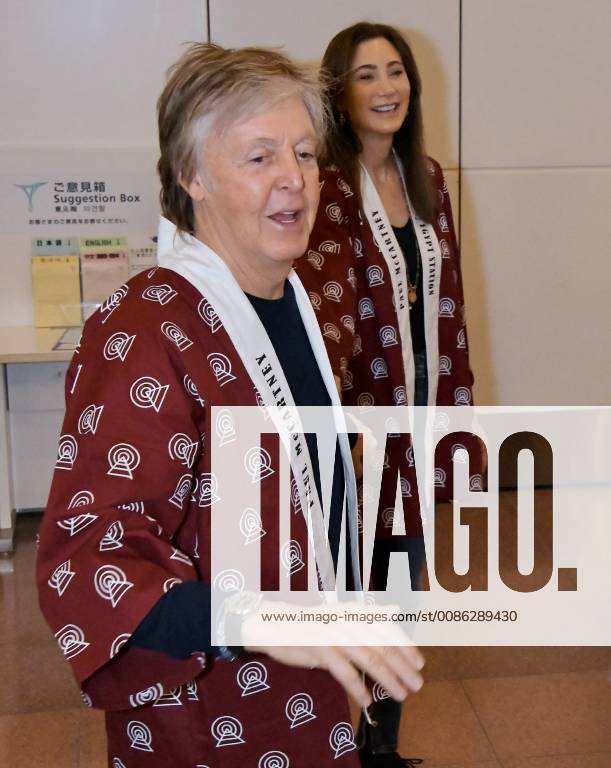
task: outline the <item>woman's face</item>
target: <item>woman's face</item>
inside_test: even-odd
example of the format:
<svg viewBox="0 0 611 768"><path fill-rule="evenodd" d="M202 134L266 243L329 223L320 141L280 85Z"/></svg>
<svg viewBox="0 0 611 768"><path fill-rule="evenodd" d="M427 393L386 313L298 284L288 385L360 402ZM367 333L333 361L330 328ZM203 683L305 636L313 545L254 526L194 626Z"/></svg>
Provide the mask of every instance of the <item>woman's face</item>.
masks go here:
<svg viewBox="0 0 611 768"><path fill-rule="evenodd" d="M399 53L391 43L384 38L375 38L363 42L357 47L350 71L347 78L343 102L339 105L341 110L346 111L353 130L362 141L366 141L369 136L392 135L398 131L407 115L410 95L410 84Z"/></svg>
<svg viewBox="0 0 611 768"><path fill-rule="evenodd" d="M189 186L189 192L193 198L198 236L229 262L248 272L256 271L273 274L289 265L305 252L315 217L319 198L319 175L316 157L317 139L309 113L299 97L290 97L267 110L231 126L220 134L213 134L203 147L204 175Z"/></svg>

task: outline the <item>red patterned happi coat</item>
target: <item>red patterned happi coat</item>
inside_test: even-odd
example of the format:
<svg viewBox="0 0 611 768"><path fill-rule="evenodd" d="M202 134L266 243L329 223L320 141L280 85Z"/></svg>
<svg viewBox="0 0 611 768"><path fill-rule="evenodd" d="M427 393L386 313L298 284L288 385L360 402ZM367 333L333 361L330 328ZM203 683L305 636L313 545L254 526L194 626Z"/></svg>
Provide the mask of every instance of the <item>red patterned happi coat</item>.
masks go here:
<svg viewBox="0 0 611 768"><path fill-rule="evenodd" d="M321 199L307 254L298 261L296 268L319 318L320 327L329 329L325 335L328 353L334 370L341 383L343 404L361 407L399 405L407 404L406 380L400 342L400 335L388 266L366 219L360 212L356 195L335 166L321 170ZM436 405L447 406L472 403L473 374L470 369L459 253L447 186L440 166L430 159L429 167L440 202L439 214L433 224L441 249L440 308L438 320L439 370ZM453 484L451 457L458 444L470 449L470 482L472 490L482 489L479 446L462 432L459 439L444 442L435 461L435 487L437 500L446 500L451 496ZM408 535L417 535L421 531L413 453L403 440L403 451L391 450L391 465L399 466L405 491L403 501ZM382 488L381 506L386 514L379 517L376 536L389 536L392 528L396 472ZM353 355L346 355L345 348L350 341L353 347Z"/></svg>
<svg viewBox="0 0 611 768"><path fill-rule="evenodd" d="M267 768L358 765L347 700L342 688L325 672L285 667L265 655L229 662L199 651L185 660L123 645L151 608L178 581L210 579L210 503L218 490L210 473L210 405L257 405L256 391L232 343L206 300L190 283L172 271L159 268L137 276L116 292L86 324L81 344L70 365L66 383L66 411L50 497L41 528L37 574L41 608L81 686L86 703L106 710L109 764L114 768L159 766L177 768ZM273 541L277 522L264 516L266 508L276 509L277 486L262 480L262 524ZM306 529L301 515L291 515L293 535L307 552Z"/></svg>

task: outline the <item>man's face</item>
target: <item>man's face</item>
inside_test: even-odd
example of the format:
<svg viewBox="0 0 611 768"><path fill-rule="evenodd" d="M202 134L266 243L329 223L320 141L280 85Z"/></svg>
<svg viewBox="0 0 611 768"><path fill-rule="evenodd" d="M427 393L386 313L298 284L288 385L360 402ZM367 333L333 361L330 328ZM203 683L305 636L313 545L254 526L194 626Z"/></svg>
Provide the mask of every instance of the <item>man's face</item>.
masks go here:
<svg viewBox="0 0 611 768"><path fill-rule="evenodd" d="M231 265L237 264L248 271L257 270L263 273L276 274L279 268L285 268L305 252L316 214L319 196L319 177L316 156L317 139L309 113L299 97L290 97L263 112L231 126L221 133L212 135L203 147L205 173L194 195L192 183L188 189L194 200L197 235Z"/></svg>

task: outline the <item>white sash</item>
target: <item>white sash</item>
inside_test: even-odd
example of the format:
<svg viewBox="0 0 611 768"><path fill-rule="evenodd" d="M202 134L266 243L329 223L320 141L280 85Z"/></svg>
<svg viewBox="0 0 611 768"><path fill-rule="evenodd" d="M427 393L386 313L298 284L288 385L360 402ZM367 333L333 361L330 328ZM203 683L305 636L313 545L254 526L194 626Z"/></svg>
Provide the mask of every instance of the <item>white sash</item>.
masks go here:
<svg viewBox="0 0 611 768"><path fill-rule="evenodd" d="M257 314L224 261L206 245L191 235L180 234L169 220L161 216L158 240L158 262L160 266L178 273L194 286L210 303L217 314L265 405L274 406L284 403L290 408L296 408L288 383L270 340ZM308 296L294 270L289 277L294 290L298 306L311 346L333 406L333 411L339 439L346 484L346 496L350 533L352 562L356 588L360 586L358 558L358 538L355 477L348 437L345 431L341 406L335 381L318 324ZM308 531L324 590L333 590L335 586L333 563L322 510L316 487L307 445L303 441L300 455L291 449L290 462L299 492L302 510L308 523ZM278 408L271 408L270 413L279 434L284 435L285 424ZM309 498L303 480L306 475L311 479ZM294 409L298 433L302 433L297 413ZM268 366L272 366L266 377L262 371Z"/></svg>
<svg viewBox="0 0 611 768"><path fill-rule="evenodd" d="M394 232L376 188L365 167L361 162L361 186L363 207L375 241L382 253L391 277L394 301L402 343L402 351L408 401L409 405L414 405L414 386L415 372L409 313L407 268L405 257L396 239ZM441 249L433 226L419 218L413 208L407 193L402 165L394 149L394 156L413 223L420 253L423 282L424 320L428 378L428 405L435 405L437 394L439 367L438 330L439 294L441 268Z"/></svg>

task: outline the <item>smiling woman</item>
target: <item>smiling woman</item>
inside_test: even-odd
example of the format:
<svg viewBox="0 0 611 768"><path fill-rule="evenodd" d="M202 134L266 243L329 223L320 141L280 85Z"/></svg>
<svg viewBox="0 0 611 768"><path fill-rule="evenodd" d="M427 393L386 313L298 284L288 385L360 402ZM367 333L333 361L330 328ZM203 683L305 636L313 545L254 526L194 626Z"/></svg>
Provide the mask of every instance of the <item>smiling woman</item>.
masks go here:
<svg viewBox="0 0 611 768"><path fill-rule="evenodd" d="M339 32L330 42L323 57L322 74L334 119L326 133L321 174L321 202L309 245L308 258L296 266L311 297L321 323L351 329L354 343L352 356L333 355L340 376L344 404L362 407L401 405L470 405L473 379L469 363L459 256L448 191L440 166L425 154L421 106L421 80L409 43L398 30L386 25L360 22ZM409 458L414 447L399 440L389 441L388 466L400 467L406 535L402 538L392 536L393 518L377 527L372 567L372 587L385 589L389 555L392 548L409 552L412 588L416 588L424 551L418 494L409 492L418 485L413 463ZM416 764L397 755L401 707L390 698L383 698L370 708L370 722L361 718L361 761L367 768L388 768ZM435 458L442 481L436 491L438 499L447 498L453 486L450 457ZM460 445L469 446L471 481L480 487L479 448L470 436L461 436ZM355 310L348 289L340 296L328 292L330 280L339 283L347 278L358 297ZM381 491L380 508L394 510L396 487L389 484L388 493Z"/></svg>
<svg viewBox="0 0 611 768"><path fill-rule="evenodd" d="M213 622L221 638L236 630L243 646L211 645L211 550L211 507L229 491L211 471L212 430L220 430L211 408L223 405L225 426L232 430L230 405L340 405L321 331L306 293L291 266L307 247L320 193L316 152L324 115L318 86L305 71L277 52L255 49L231 50L200 44L190 47L174 67L158 103L162 216L158 234L158 267L133 278L103 304L87 323L67 376L66 413L52 488L41 530L37 572L41 607L81 686L86 703L106 710L109 764L112 768L288 766L356 766L358 762L346 691L364 706L372 701L359 672L365 672L399 700L422 685L420 655L391 622L383 628L326 625L312 635L300 627L299 645L265 644L263 615L271 606L240 590L240 573L218 581L228 592ZM255 522L279 548L276 557L261 558L262 579L274 583L281 552L313 552L321 583L328 586L334 569L330 551L338 551L344 503L347 499L353 584L358 585L358 541L354 472L346 435L338 441L329 512L329 542L308 529L308 518L322 520L317 444L308 436L290 451L291 481L290 540L280 540L278 462L257 446L247 445L255 465L273 470L259 478L261 504ZM307 588L307 569L293 573L292 589ZM220 542L239 554L250 540ZM248 473L249 465L240 460L230 473Z"/></svg>

